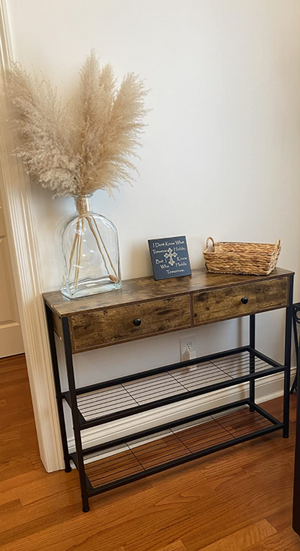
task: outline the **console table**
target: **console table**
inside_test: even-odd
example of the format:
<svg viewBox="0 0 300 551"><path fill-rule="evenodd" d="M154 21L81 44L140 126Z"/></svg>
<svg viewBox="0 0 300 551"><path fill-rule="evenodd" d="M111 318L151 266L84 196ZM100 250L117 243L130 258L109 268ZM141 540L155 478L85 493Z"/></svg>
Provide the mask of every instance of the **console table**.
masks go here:
<svg viewBox="0 0 300 551"><path fill-rule="evenodd" d="M123 281L123 289L73 300L65 299L59 291L44 294L59 418L66 471L71 471L70 460L74 461L79 473L82 497L83 511L89 511L89 497L191 460L268 433L282 429L284 438L289 435L289 400L293 273L277 267L269 276L252 276L213 274L203 269L193 271L191 276L160 281L147 277ZM152 336L235 318L250 315L249 344L236 348L122 377L76 389L72 359L74 354ZM82 447L81 432L85 429L150 410L249 381L249 397L175 421L86 449ZM285 345L284 363L280 364L257 350L255 346L255 314L280 308L286 308ZM255 380L280 372L284 372L283 423L255 403ZM69 389L62 392L55 340L55 333L63 340ZM76 453L70 453L67 442L63 405L65 400L71 409L76 447ZM179 426L182 422L190 424L186 430ZM121 446L120 454L115 452L116 446Z"/></svg>

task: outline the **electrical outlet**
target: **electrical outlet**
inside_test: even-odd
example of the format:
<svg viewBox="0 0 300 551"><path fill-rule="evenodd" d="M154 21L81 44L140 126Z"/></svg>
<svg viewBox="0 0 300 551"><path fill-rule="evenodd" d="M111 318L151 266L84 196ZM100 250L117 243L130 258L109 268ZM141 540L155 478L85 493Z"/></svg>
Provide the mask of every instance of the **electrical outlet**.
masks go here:
<svg viewBox="0 0 300 551"><path fill-rule="evenodd" d="M190 359L194 357L196 357L196 351L194 345L195 339L195 335L189 335L180 339L180 343L181 359L182 361Z"/></svg>

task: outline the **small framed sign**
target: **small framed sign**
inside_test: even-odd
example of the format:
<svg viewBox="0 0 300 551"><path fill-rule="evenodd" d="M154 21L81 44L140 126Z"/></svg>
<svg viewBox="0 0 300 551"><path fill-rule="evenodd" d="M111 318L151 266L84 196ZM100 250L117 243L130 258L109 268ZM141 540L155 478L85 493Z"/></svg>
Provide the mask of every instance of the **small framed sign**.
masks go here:
<svg viewBox="0 0 300 551"><path fill-rule="evenodd" d="M154 279L157 280L181 277L191 275L191 271L187 246L186 237L182 236L178 237L154 239L148 240L150 252L154 275Z"/></svg>

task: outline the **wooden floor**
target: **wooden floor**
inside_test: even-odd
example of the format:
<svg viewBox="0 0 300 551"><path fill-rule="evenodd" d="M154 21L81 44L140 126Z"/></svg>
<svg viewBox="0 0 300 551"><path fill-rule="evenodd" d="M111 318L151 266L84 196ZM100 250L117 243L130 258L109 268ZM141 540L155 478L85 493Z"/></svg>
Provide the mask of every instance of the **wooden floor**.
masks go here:
<svg viewBox="0 0 300 551"><path fill-rule="evenodd" d="M285 441L278 432L193 462L91 499L91 510L88 514L81 513L81 502L77 472L46 474L40 463L24 357L20 356L0 361L0 455L0 551L195 551L199 550L212 551L300 551L300 539L291 528L295 419L295 396L291 399L291 438ZM282 399L268 402L266 409L276 415L281 411Z"/></svg>

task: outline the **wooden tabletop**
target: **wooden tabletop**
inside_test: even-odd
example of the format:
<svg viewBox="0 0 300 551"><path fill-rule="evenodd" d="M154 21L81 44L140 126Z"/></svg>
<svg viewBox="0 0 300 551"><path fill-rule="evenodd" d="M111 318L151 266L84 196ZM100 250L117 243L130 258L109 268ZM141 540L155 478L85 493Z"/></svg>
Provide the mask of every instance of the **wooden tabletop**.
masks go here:
<svg viewBox="0 0 300 551"><path fill-rule="evenodd" d="M43 294L44 300L59 317L66 317L84 311L88 311L135 303L160 298L166 298L170 296L175 296L198 291L237 285L241 284L261 281L288 276L292 276L293 272L279 268L277 268L268 276L220 274L209 273L204 267L203 269L193 270L191 276L157 281L154 281L153 277L145 277L126 280L122 282L122 289L70 300L62 295L60 291L49 292Z"/></svg>

